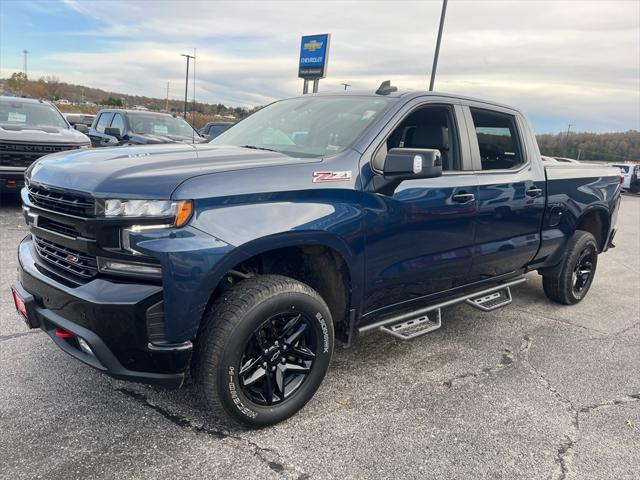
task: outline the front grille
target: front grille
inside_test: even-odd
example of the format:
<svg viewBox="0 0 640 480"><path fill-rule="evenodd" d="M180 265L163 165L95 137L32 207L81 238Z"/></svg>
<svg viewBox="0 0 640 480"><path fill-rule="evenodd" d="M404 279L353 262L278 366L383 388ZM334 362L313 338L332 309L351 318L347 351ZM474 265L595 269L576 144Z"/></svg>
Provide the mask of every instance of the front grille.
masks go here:
<svg viewBox="0 0 640 480"><path fill-rule="evenodd" d="M74 226L70 225L63 224L55 221L51 219L40 216L38 220L37 226L40 228L59 233L72 237L76 237L83 236Z"/></svg>
<svg viewBox="0 0 640 480"><path fill-rule="evenodd" d="M34 205L54 211L84 217L90 217L95 216L95 203L93 198L73 193L64 192L51 188L46 188L39 186L29 185L28 190L28 195L30 200Z"/></svg>
<svg viewBox="0 0 640 480"><path fill-rule="evenodd" d="M73 149L77 149L78 145L35 144L4 143L0 143L0 166L9 167L29 167L34 161L43 156L52 153Z"/></svg>
<svg viewBox="0 0 640 480"><path fill-rule="evenodd" d="M34 236L33 238L36 249L40 257L44 260L64 270L86 279L96 276L98 272L96 258L90 255L57 244L48 240Z"/></svg>

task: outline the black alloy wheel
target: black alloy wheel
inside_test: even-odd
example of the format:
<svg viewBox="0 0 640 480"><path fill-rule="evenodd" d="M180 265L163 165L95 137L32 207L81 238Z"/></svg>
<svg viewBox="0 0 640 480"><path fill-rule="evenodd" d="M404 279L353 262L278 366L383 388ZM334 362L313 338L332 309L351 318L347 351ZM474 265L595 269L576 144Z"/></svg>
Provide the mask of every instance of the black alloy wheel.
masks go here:
<svg viewBox="0 0 640 480"><path fill-rule="evenodd" d="M259 428L285 420L304 407L318 389L329 367L334 345L334 328L331 313L321 296L309 286L299 281L279 275L260 275L241 281L219 296L207 310L194 345L192 372L196 384L212 414L231 423Z"/></svg>
<svg viewBox="0 0 640 480"><path fill-rule="evenodd" d="M314 367L315 352L319 343L315 330L311 326L305 314L289 311L272 316L256 329L246 345L238 372L243 393L253 402L259 405L276 405L288 399L301 387Z"/></svg>
<svg viewBox="0 0 640 480"><path fill-rule="evenodd" d="M579 295L590 283L594 268L595 260L597 254L591 245L589 245L581 251L575 266L573 273L572 281L574 294Z"/></svg>

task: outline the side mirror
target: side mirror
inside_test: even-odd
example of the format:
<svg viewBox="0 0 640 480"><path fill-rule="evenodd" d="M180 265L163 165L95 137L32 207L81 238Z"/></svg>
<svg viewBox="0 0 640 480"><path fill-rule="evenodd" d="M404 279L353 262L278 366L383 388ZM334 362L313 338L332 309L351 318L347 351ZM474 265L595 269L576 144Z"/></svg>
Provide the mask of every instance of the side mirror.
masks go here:
<svg viewBox="0 0 640 480"><path fill-rule="evenodd" d="M73 126L77 131L78 131L85 134L88 133L89 129L90 128L86 125L81 123L78 123Z"/></svg>
<svg viewBox="0 0 640 480"><path fill-rule="evenodd" d="M119 128L113 127L108 127L104 129L104 134L108 136L112 136L118 139L122 138L121 137L121 133Z"/></svg>
<svg viewBox="0 0 640 480"><path fill-rule="evenodd" d="M399 181L413 179L438 177L442 175L442 162L440 150L434 149L421 149L399 148L392 148L386 155L383 171L384 179Z"/></svg>

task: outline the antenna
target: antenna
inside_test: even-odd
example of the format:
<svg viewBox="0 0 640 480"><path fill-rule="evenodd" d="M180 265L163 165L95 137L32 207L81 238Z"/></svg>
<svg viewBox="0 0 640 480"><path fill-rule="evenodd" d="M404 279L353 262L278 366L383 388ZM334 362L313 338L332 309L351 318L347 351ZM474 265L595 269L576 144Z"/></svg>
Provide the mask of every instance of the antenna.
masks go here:
<svg viewBox="0 0 640 480"><path fill-rule="evenodd" d="M398 90L396 86L391 86L390 80L386 80L381 83L381 84L379 88L377 89L375 93L379 95L387 95Z"/></svg>

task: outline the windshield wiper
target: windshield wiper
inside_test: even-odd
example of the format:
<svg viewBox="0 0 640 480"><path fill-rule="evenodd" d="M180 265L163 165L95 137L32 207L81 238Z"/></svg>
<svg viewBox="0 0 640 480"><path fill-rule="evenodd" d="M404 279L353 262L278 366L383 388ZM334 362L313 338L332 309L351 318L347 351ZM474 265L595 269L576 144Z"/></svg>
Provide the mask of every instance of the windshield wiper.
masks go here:
<svg viewBox="0 0 640 480"><path fill-rule="evenodd" d="M253 145L242 145L241 148L246 148L259 150L275 152L281 153L277 150L271 149L263 147L261 147Z"/></svg>

